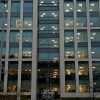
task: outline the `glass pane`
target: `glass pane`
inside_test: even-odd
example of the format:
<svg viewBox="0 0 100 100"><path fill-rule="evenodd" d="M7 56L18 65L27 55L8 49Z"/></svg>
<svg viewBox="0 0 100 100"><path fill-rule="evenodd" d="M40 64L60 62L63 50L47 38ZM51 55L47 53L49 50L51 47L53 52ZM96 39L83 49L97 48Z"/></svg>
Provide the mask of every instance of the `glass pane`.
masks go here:
<svg viewBox="0 0 100 100"><path fill-rule="evenodd" d="M88 48L86 47L78 47L78 57L79 59L83 59L88 58Z"/></svg>
<svg viewBox="0 0 100 100"><path fill-rule="evenodd" d="M100 47L98 47L94 46L93 48L92 46L92 53L91 51L92 55L92 58L100 58Z"/></svg>
<svg viewBox="0 0 100 100"><path fill-rule="evenodd" d="M24 31L22 37L23 37L22 40L24 42L31 43L32 41L32 31Z"/></svg>
<svg viewBox="0 0 100 100"><path fill-rule="evenodd" d="M89 67L88 62L81 62L81 60L78 64L79 68L79 83L80 87L79 88L81 93L85 92L89 92Z"/></svg>
<svg viewBox="0 0 100 100"><path fill-rule="evenodd" d="M93 81L94 88L94 92L100 92L100 78L99 80L100 76L100 61L95 61L93 62L92 63L93 75L93 79L94 83Z"/></svg>
<svg viewBox="0 0 100 100"><path fill-rule="evenodd" d="M21 96L20 99L21 100L31 100L31 96L29 95L25 96Z"/></svg>
<svg viewBox="0 0 100 100"><path fill-rule="evenodd" d="M78 30L77 33L77 41L80 42L88 42L87 33L87 31L85 30Z"/></svg>
<svg viewBox="0 0 100 100"><path fill-rule="evenodd" d="M19 31L12 31L10 32L10 36L9 40L10 38L9 42L10 40L9 49L9 58L17 58L15 59L19 58L19 45L20 35Z"/></svg>
<svg viewBox="0 0 100 100"><path fill-rule="evenodd" d="M92 1L94 0L90 1L89 6L90 12L98 12L99 10L99 1L98 0Z"/></svg>
<svg viewBox="0 0 100 100"><path fill-rule="evenodd" d="M77 17L77 26L80 27L86 27L87 25L86 17L85 17L79 16L81 17Z"/></svg>
<svg viewBox="0 0 100 100"><path fill-rule="evenodd" d="M7 36L5 35L7 35L6 31L2 32L1 30L0 33L0 56L2 56L2 58L5 58L6 54L5 56L6 52L6 40Z"/></svg>
<svg viewBox="0 0 100 100"><path fill-rule="evenodd" d="M91 42L100 42L100 30L91 30Z"/></svg>
<svg viewBox="0 0 100 100"><path fill-rule="evenodd" d="M65 85L65 91L68 92L75 92L76 90L76 85L75 87L76 82L75 75L75 63L71 61L67 61L66 63L65 61L65 83L66 87Z"/></svg>
<svg viewBox="0 0 100 100"><path fill-rule="evenodd" d="M64 20L64 24L65 28L72 27L74 26L74 18L72 17L65 17Z"/></svg>
<svg viewBox="0 0 100 100"><path fill-rule="evenodd" d="M14 1L12 2L11 3L11 15L10 19L11 17L10 23L11 21L10 25L12 28L16 27L14 28L19 28L20 26L20 1Z"/></svg>
<svg viewBox="0 0 100 100"><path fill-rule="evenodd" d="M77 10L77 12L86 12L86 1L79 1L77 0L77 6L76 4Z"/></svg>
<svg viewBox="0 0 100 100"><path fill-rule="evenodd" d="M73 1L66 1L64 4L64 12L73 12Z"/></svg>
<svg viewBox="0 0 100 100"><path fill-rule="evenodd" d="M9 62L8 69L8 82L7 91L10 92L16 92L17 91L17 87L18 75L18 62Z"/></svg>
<svg viewBox="0 0 100 100"><path fill-rule="evenodd" d="M32 66L32 62L28 61L26 61L24 62L23 60L22 64L22 68L21 81L21 92L30 92L31 90L31 72Z"/></svg>

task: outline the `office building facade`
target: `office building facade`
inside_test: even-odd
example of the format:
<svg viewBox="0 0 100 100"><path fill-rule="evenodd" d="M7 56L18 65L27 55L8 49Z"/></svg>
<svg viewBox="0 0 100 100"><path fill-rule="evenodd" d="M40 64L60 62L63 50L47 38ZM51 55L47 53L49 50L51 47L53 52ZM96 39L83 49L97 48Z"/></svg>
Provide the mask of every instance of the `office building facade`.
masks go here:
<svg viewBox="0 0 100 100"><path fill-rule="evenodd" d="M100 100L100 0L5 0L8 2L4 3L0 2L0 100L81 100L85 99L90 100Z"/></svg>

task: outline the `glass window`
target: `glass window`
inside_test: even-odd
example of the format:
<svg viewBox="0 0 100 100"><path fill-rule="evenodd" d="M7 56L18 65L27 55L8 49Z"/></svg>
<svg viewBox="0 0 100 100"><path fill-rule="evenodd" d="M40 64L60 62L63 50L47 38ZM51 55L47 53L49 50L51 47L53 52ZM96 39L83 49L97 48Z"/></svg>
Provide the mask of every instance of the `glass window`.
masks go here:
<svg viewBox="0 0 100 100"><path fill-rule="evenodd" d="M16 92L17 91L17 87L18 75L18 62L14 62L16 61L12 62L9 62L8 69L8 82L7 91L10 92Z"/></svg>
<svg viewBox="0 0 100 100"><path fill-rule="evenodd" d="M20 2L18 1L12 1L11 4L11 12L14 12L17 13L15 12L19 13L20 11Z"/></svg>
<svg viewBox="0 0 100 100"><path fill-rule="evenodd" d="M88 62L84 62L80 61L78 64L79 68L79 83L80 87L79 88L81 93L85 92L89 92L89 67Z"/></svg>
<svg viewBox="0 0 100 100"><path fill-rule="evenodd" d="M58 43L58 38L39 38L39 46L42 47L40 46L44 47L42 46L47 47L54 47L54 48L58 47L59 41Z"/></svg>
<svg viewBox="0 0 100 100"><path fill-rule="evenodd" d="M15 16L11 17L11 23L10 23L12 28L15 28L13 27L18 28L20 27L20 20L19 16Z"/></svg>
<svg viewBox="0 0 100 100"><path fill-rule="evenodd" d="M23 27L27 28L31 28L33 25L33 21L31 20L33 20L32 16L34 15L32 15L33 9L33 2L31 1L24 1L23 10L24 11L23 14Z"/></svg>
<svg viewBox="0 0 100 100"><path fill-rule="evenodd" d="M58 3L58 0L39 0L39 3Z"/></svg>
<svg viewBox="0 0 100 100"><path fill-rule="evenodd" d="M21 81L21 92L30 92L31 90L31 72L32 66L32 62L28 61L26 61L24 62L23 60L22 64L22 68Z"/></svg>
<svg viewBox="0 0 100 100"><path fill-rule="evenodd" d="M100 17L98 16L94 16L90 17L90 25L91 27L95 27L100 26Z"/></svg>
<svg viewBox="0 0 100 100"><path fill-rule="evenodd" d="M5 6L4 4L0 2L0 12L4 12L3 11L5 7L6 12L8 12L8 2L6 2Z"/></svg>
<svg viewBox="0 0 100 100"><path fill-rule="evenodd" d="M5 67L5 62L2 62L0 61L1 64L0 65L1 69L0 67L0 92L3 92L4 86L4 79Z"/></svg>
<svg viewBox="0 0 100 100"><path fill-rule="evenodd" d="M73 12L73 1L70 2L69 0L69 2L65 1L64 6L64 12Z"/></svg>
<svg viewBox="0 0 100 100"><path fill-rule="evenodd" d="M19 45L20 35L19 31L12 31L10 32L10 36L9 40L10 38L9 51L9 58L17 58L15 59L19 58Z"/></svg>
<svg viewBox="0 0 100 100"><path fill-rule="evenodd" d="M50 30L51 31L57 31L58 29L58 24L39 24L39 30L44 31Z"/></svg>
<svg viewBox="0 0 100 100"><path fill-rule="evenodd" d="M33 8L33 2L31 1L24 1L23 10L23 11L27 13L27 12L31 12L32 14Z"/></svg>
<svg viewBox="0 0 100 100"><path fill-rule="evenodd" d="M23 42L27 42L31 43L32 41L32 31L24 31L22 37L23 37L22 40Z"/></svg>
<svg viewBox="0 0 100 100"><path fill-rule="evenodd" d="M76 5L77 9L77 12L86 12L86 1L82 0L84 1L79 1L77 0L77 7Z"/></svg>
<svg viewBox="0 0 100 100"><path fill-rule="evenodd" d="M32 47L23 47L22 57L25 58L32 58Z"/></svg>
<svg viewBox="0 0 100 100"><path fill-rule="evenodd" d="M75 58L75 54L74 47L65 47L65 54L64 58L67 59L71 58Z"/></svg>
<svg viewBox="0 0 100 100"><path fill-rule="evenodd" d="M10 41L9 39L10 42L19 43L20 38L20 34L19 31L11 31L10 34Z"/></svg>
<svg viewBox="0 0 100 100"><path fill-rule="evenodd" d="M92 58L100 58L100 46L94 46L93 44L92 49L92 53L91 51L92 55Z"/></svg>
<svg viewBox="0 0 100 100"><path fill-rule="evenodd" d="M44 18L48 18L46 19L51 18L58 18L58 11L39 11L39 17L43 19Z"/></svg>
<svg viewBox="0 0 100 100"><path fill-rule="evenodd" d="M31 58L32 56L32 31L23 31L23 33L22 37L23 35L22 40L22 48L23 46L22 50L23 48L22 53L22 57L25 58Z"/></svg>
<svg viewBox="0 0 100 100"><path fill-rule="evenodd" d="M75 62L69 61L67 62L65 62L65 83L66 87L65 85L66 90L64 91L69 92L75 92L76 90L76 88L75 83L76 85L75 76Z"/></svg>
<svg viewBox="0 0 100 100"><path fill-rule="evenodd" d="M59 53L39 53L39 58L37 59L42 60L58 60L59 56Z"/></svg>
<svg viewBox="0 0 100 100"><path fill-rule="evenodd" d="M7 27L7 20L8 8L8 3L4 4L0 2L0 28L5 27ZM4 19L3 16L3 11L4 13Z"/></svg>
<svg viewBox="0 0 100 100"><path fill-rule="evenodd" d="M65 48L65 52L64 57L65 59L74 58L75 56L74 52L75 54L74 47L74 31L69 30L65 30L67 31L64 31L64 39L65 43L64 44Z"/></svg>
<svg viewBox="0 0 100 100"><path fill-rule="evenodd" d="M94 0L96 1L91 0L89 4L90 13L91 12L98 12L99 10L99 0Z"/></svg>
<svg viewBox="0 0 100 100"><path fill-rule="evenodd" d="M17 96L15 95L8 95L4 96L6 95L1 95L0 98L0 100L17 100Z"/></svg>
<svg viewBox="0 0 100 100"><path fill-rule="evenodd" d="M77 19L77 26L80 27L86 27L87 25L86 17L84 16L85 17L81 16L78 16Z"/></svg>
<svg viewBox="0 0 100 100"><path fill-rule="evenodd" d="M31 96L30 95L24 96L24 95L20 97L20 100L31 100Z"/></svg>
<svg viewBox="0 0 100 100"><path fill-rule="evenodd" d="M32 27L32 21L33 23L32 18L33 17L29 16L27 17L26 15L23 20L23 27L28 28Z"/></svg>
<svg viewBox="0 0 100 100"><path fill-rule="evenodd" d="M92 88L94 88L94 92L100 92L100 78L99 80L100 76L100 61L93 61L92 63L93 75L93 83L94 87Z"/></svg>
<svg viewBox="0 0 100 100"><path fill-rule="evenodd" d="M2 56L2 58L5 58L6 50L6 37L7 39L6 35L7 35L5 30L4 32L0 31L0 32L0 56Z"/></svg>
<svg viewBox="0 0 100 100"><path fill-rule="evenodd" d="M11 18L10 16L11 19L10 24L11 28L19 28L20 26L20 1L15 1L11 2Z"/></svg>
<svg viewBox="0 0 100 100"><path fill-rule="evenodd" d="M94 42L100 42L100 30L91 30L91 41Z"/></svg>
<svg viewBox="0 0 100 100"><path fill-rule="evenodd" d="M64 41L65 39L65 43L74 42L74 32L69 30L65 30L67 31L64 31L64 39L65 37Z"/></svg>
<svg viewBox="0 0 100 100"><path fill-rule="evenodd" d="M6 28L7 26L7 15L3 20L3 18L0 14L0 26L1 28L4 27Z"/></svg>
<svg viewBox="0 0 100 100"><path fill-rule="evenodd" d="M77 33L77 41L80 42L87 42L88 40L87 35L87 31L85 30L78 30Z"/></svg>
<svg viewBox="0 0 100 100"><path fill-rule="evenodd" d="M79 59L83 59L88 58L88 47L84 46L85 47L80 46L79 48L78 46L78 50L77 54L78 52L78 57Z"/></svg>
<svg viewBox="0 0 100 100"><path fill-rule="evenodd" d="M73 22L74 18L72 17L65 17L64 20L64 24L65 28L72 27L74 26L74 20Z"/></svg>

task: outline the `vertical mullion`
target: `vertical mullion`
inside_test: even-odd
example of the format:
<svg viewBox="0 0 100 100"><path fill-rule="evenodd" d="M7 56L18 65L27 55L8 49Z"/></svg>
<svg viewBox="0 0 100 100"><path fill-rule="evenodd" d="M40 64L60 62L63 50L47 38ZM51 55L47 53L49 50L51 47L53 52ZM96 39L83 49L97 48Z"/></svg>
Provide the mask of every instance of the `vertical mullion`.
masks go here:
<svg viewBox="0 0 100 100"><path fill-rule="evenodd" d="M37 33L38 27L37 29L38 21L38 0L33 0L33 25L34 23L33 28L33 32L32 41L33 39L32 44L32 69L31 76L32 74L31 81L32 79L31 84L32 82L31 87L31 100L37 100Z"/></svg>
<svg viewBox="0 0 100 100"><path fill-rule="evenodd" d="M65 92L65 66L64 62L65 64L64 60L65 62L64 57L64 7L63 9L64 5L64 0L59 0L59 28L60 26L59 34L60 48L59 47L60 51L60 92L62 96Z"/></svg>

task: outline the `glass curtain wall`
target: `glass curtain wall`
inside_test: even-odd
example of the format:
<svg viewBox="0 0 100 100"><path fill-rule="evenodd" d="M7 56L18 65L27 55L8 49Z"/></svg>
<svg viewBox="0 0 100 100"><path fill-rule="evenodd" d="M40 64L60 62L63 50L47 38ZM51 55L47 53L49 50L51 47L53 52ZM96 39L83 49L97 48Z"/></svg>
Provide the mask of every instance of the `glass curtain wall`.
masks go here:
<svg viewBox="0 0 100 100"><path fill-rule="evenodd" d="M38 2L38 6L39 10L38 15L39 15L38 20L38 51L37 66L38 64L37 77L37 100L42 100L46 98L43 98L43 92L49 90L51 92L53 92L54 96L52 99L53 100L59 100L60 96L60 90L59 69L59 13L59 0L39 0Z"/></svg>

